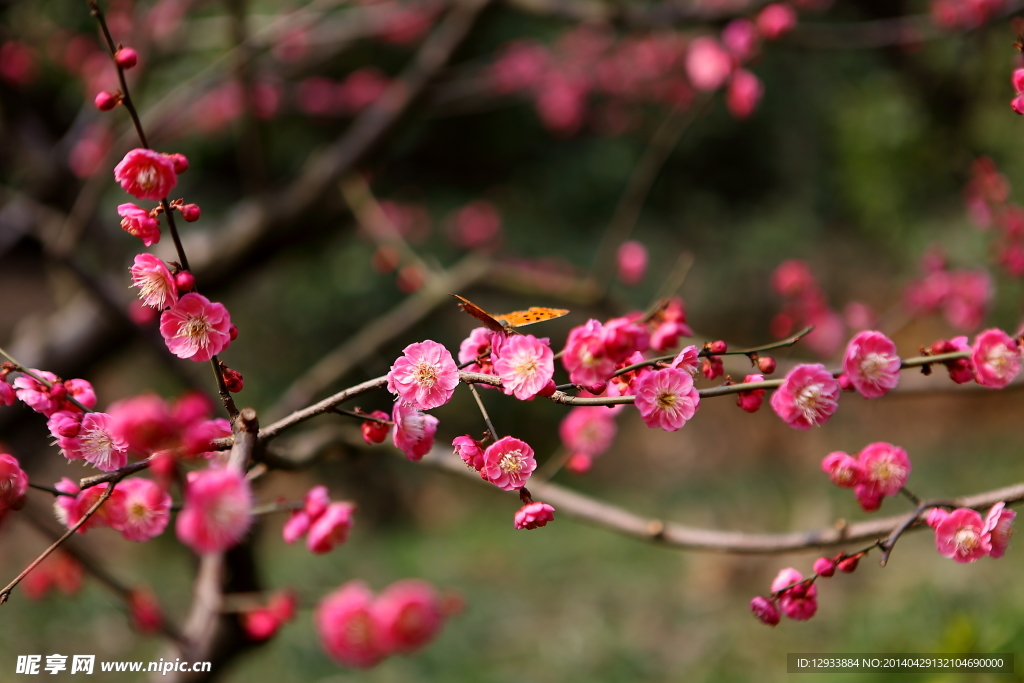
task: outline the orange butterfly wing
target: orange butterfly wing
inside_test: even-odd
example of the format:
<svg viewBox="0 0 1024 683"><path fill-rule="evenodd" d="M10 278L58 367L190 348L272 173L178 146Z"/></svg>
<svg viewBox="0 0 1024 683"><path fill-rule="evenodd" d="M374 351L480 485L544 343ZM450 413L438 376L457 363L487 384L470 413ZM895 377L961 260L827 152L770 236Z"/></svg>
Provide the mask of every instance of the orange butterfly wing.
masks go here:
<svg viewBox="0 0 1024 683"><path fill-rule="evenodd" d="M514 328L554 319L568 314L569 310L565 309L561 309L538 307L532 307L525 311L517 311L502 315L493 316L495 320L505 323Z"/></svg>
<svg viewBox="0 0 1024 683"><path fill-rule="evenodd" d="M560 309L537 307L532 307L524 311L517 311L506 314L493 316L463 297L451 294L460 301L459 305L461 309L481 322L487 327L497 332L503 332L507 333L513 328L536 323L560 317L570 312L565 309Z"/></svg>

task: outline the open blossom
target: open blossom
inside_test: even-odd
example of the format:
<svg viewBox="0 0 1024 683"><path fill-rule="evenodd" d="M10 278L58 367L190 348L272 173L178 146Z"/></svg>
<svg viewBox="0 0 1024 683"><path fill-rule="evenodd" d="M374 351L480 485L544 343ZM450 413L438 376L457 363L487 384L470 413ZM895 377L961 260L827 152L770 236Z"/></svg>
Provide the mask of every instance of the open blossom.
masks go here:
<svg viewBox="0 0 1024 683"><path fill-rule="evenodd" d="M394 445L405 453L406 457L410 460L420 460L432 447L439 420L435 417L423 413L398 401L393 409L392 418L393 423L392 436Z"/></svg>
<svg viewBox="0 0 1024 683"><path fill-rule="evenodd" d="M770 402L773 409L785 422L796 429L807 430L828 420L838 407L839 385L822 364L800 364L788 373L783 383L772 396Z"/></svg>
<svg viewBox="0 0 1024 683"><path fill-rule="evenodd" d="M699 349L694 344L683 348L671 362L670 367L682 370L695 377L700 369L700 364Z"/></svg>
<svg viewBox="0 0 1024 683"><path fill-rule="evenodd" d="M133 265L130 270L132 279L132 286L139 288L139 296L144 305L158 310L162 310L177 303L178 294L174 279L166 265L162 260L148 253L136 255Z"/></svg>
<svg viewBox="0 0 1024 683"><path fill-rule="evenodd" d="M549 521L553 521L554 517L554 509L551 505L541 502L532 502L523 506L515 515L514 521L516 529L525 529L529 530L545 526Z"/></svg>
<svg viewBox="0 0 1024 683"><path fill-rule="evenodd" d="M486 450L484 456L484 468L482 474L488 481L505 490L515 490L521 488L529 478L537 465L532 448L524 442L513 437L506 436L491 444Z"/></svg>
<svg viewBox="0 0 1024 683"><path fill-rule="evenodd" d="M936 548L940 555L954 560L960 563L968 563L973 562L990 553L992 549L990 536L985 533L985 523L978 512L965 508L960 508L943 517L935 526Z"/></svg>
<svg viewBox="0 0 1024 683"><path fill-rule="evenodd" d="M412 579L397 581L386 588L375 600L372 610L379 645L388 653L410 653L427 644L440 630L443 624L444 614L437 591L428 582Z"/></svg>
<svg viewBox="0 0 1024 683"><path fill-rule="evenodd" d="M763 404L763 400L766 393L766 389L753 389L739 392L737 396L737 404L740 408L749 413L757 412ZM756 373L745 376L743 383L751 383L764 381L764 377L761 373Z"/></svg>
<svg viewBox="0 0 1024 683"><path fill-rule="evenodd" d="M1012 525L1016 516L1016 512L1005 509L1005 503L1000 502L993 505L986 517L983 533L988 534L991 546L990 557L998 558L1004 555L1010 540L1014 532Z"/></svg>
<svg viewBox="0 0 1024 683"><path fill-rule="evenodd" d="M590 318L584 325L573 328L569 333L562 359L564 367L569 373L571 383L590 387L607 381L615 371L615 361L605 355L603 327L599 321Z"/></svg>
<svg viewBox="0 0 1024 683"><path fill-rule="evenodd" d="M772 592L777 592L791 585L796 584L779 595L779 607L786 616L795 620L807 620L814 616L818 607L816 599L817 591L816 585L812 583L796 583L803 580L802 574L791 567L780 571L771 586Z"/></svg>
<svg viewBox="0 0 1024 683"><path fill-rule="evenodd" d="M372 667L386 656L386 651L378 636L372 609L374 600L373 594L367 585L360 581L350 581L320 601L315 614L315 626L324 650L336 661L347 666L361 668Z"/></svg>
<svg viewBox="0 0 1024 683"><path fill-rule="evenodd" d="M642 313L635 313L625 317L613 318L604 324L602 332L604 344L604 354L618 364L634 353L646 351L650 345L650 334L646 326L638 320L642 317Z"/></svg>
<svg viewBox="0 0 1024 683"><path fill-rule="evenodd" d="M74 496L66 495L56 496L54 500L54 511L59 521L70 529L91 509L102 496L110 484L104 483L83 490L73 481L65 476L54 487L65 494L74 494ZM106 526L121 530L125 520L124 504L125 496L118 483L111 495L85 523L78 529L78 533L85 533L89 528Z"/></svg>
<svg viewBox="0 0 1024 683"><path fill-rule="evenodd" d="M114 438L122 440L134 452L147 455L157 450L173 446L178 434L179 425L173 418L165 400L156 394L146 393L120 400L109 406L110 416L109 429Z"/></svg>
<svg viewBox="0 0 1024 683"><path fill-rule="evenodd" d="M17 459L7 453L0 453L0 519L8 509L20 509L24 502L24 498L28 487L28 478L26 474L21 468Z"/></svg>
<svg viewBox="0 0 1024 683"><path fill-rule="evenodd" d="M77 435L73 437L59 437L58 442L67 460L84 460L104 471L111 471L124 467L127 463L128 442L112 432L110 415L103 413L87 413L83 418Z"/></svg>
<svg viewBox="0 0 1024 683"><path fill-rule="evenodd" d="M617 427L612 414L605 406L578 406L571 409L561 423L559 429L560 438L571 453L581 453L593 457L604 453L610 446L616 435Z"/></svg>
<svg viewBox="0 0 1024 683"><path fill-rule="evenodd" d="M499 357L493 361L494 372L502 379L505 395L514 395L517 399L524 400L530 399L537 395L552 378L554 371L553 353L546 339L538 339L531 335L516 335L505 340L501 346Z"/></svg>
<svg viewBox="0 0 1024 683"><path fill-rule="evenodd" d="M174 161L168 156L149 149L138 148L128 152L121 162L114 169L115 178L126 192L140 199L157 200L166 198L177 182Z"/></svg>
<svg viewBox="0 0 1024 683"><path fill-rule="evenodd" d="M148 247L159 242L161 235L159 221L151 216L148 211L132 203L126 203L118 206L117 211L122 218L121 227L128 233L141 239L144 245Z"/></svg>
<svg viewBox="0 0 1024 683"><path fill-rule="evenodd" d="M186 294L175 304L161 315L160 331L171 353L182 359L188 359L199 362L208 360L228 347L231 341L230 333L231 325L230 316L223 304L211 302L200 294L194 292Z"/></svg>
<svg viewBox="0 0 1024 683"><path fill-rule="evenodd" d="M224 551L236 545L249 529L252 523L252 495L249 484L240 473L226 469L211 469L189 473L185 494L184 506L177 519L176 530L178 538L197 553L210 553Z"/></svg>
<svg viewBox="0 0 1024 683"><path fill-rule="evenodd" d="M669 431L676 431L692 418L699 406L700 399L692 378L688 373L676 368L667 368L644 376L637 383L635 404L648 427L656 427Z"/></svg>
<svg viewBox="0 0 1024 683"><path fill-rule="evenodd" d="M171 496L153 481L140 478L130 478L118 483L117 490L124 492L124 521L119 530L128 541L147 541L163 533L170 519Z"/></svg>
<svg viewBox="0 0 1024 683"><path fill-rule="evenodd" d="M780 619L780 614L774 602L761 596L757 596L751 600L750 608L755 617L760 621L765 624L773 627L779 623Z"/></svg>
<svg viewBox="0 0 1024 683"><path fill-rule="evenodd" d="M352 503L336 502L330 504L324 512L315 519L309 529L307 540L307 548L314 553L321 554L328 552L338 545L344 543L353 524L353 514L355 507Z"/></svg>
<svg viewBox="0 0 1024 683"><path fill-rule="evenodd" d="M35 411L40 413L49 418L55 412L61 409L62 397L52 395L50 388L27 374L23 374L15 379L13 384L17 398ZM30 369L33 374L52 383L59 383L59 378L51 372Z"/></svg>
<svg viewBox="0 0 1024 683"><path fill-rule="evenodd" d="M863 331L854 336L848 344L843 363L843 369L855 389L866 398L879 398L897 385L899 380L901 363L894 343L879 331Z"/></svg>
<svg viewBox="0 0 1024 683"><path fill-rule="evenodd" d="M449 351L442 345L430 339L422 342L411 344L403 350L403 356L397 359L387 376L387 387L390 392L399 396L402 401L420 410L427 410L441 406L450 400L459 381L458 369Z"/></svg>
<svg viewBox="0 0 1024 683"><path fill-rule="evenodd" d="M877 505L870 504L882 497L896 495L906 483L912 468L910 460L905 450L886 442L876 442L865 447L858 456L861 472L855 492L865 510L876 509ZM870 502L868 508L863 505L864 501Z"/></svg>
<svg viewBox="0 0 1024 683"><path fill-rule="evenodd" d="M978 383L989 388L1005 388L1021 370L1021 353L1015 341L1007 334L998 328L991 328L978 334L975 339L971 356L975 371L975 378Z"/></svg>
<svg viewBox="0 0 1024 683"><path fill-rule="evenodd" d="M655 326L650 339L650 348L658 352L663 352L676 346L679 336L692 336L693 332L686 322L686 315L683 301L678 297L672 297L661 311L657 313L651 321Z"/></svg>
<svg viewBox="0 0 1024 683"><path fill-rule="evenodd" d="M495 333L490 329L483 327L473 328L469 336L461 342L458 357L461 364L490 355L492 350L492 341L495 337ZM470 372L477 372L485 374L494 374L491 358L470 363L465 369ZM498 338L502 337L499 333Z"/></svg>

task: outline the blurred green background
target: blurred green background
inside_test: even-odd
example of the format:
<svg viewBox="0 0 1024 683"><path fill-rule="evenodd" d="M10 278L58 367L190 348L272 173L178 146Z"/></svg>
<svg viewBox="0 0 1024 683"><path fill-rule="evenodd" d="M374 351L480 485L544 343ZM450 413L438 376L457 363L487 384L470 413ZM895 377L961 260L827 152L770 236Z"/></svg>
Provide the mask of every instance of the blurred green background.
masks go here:
<svg viewBox="0 0 1024 683"><path fill-rule="evenodd" d="M855 573L821 581L815 619L767 628L750 617L747 604L787 565L808 574L816 554L745 557L660 549L560 517L529 534L511 529L518 500L469 480L405 462L387 445L366 452L337 445L312 471L265 477L259 499L298 498L314 483L327 483L334 499L354 499L361 511L349 542L325 557L282 544L280 515L264 519L252 537L266 588L294 587L303 606L294 624L229 667L221 680L338 681L787 681L786 652L1024 652L1024 596L1020 549L964 566L937 556L930 531L907 534L883 570L871 554ZM1021 316L1022 285L991 267L991 238L968 222L961 195L975 157L989 155L1014 187L1024 184L1021 120L1008 109L1015 32L1008 17L969 31L875 49L807 48L817 29L928 12L925 2L842 0L824 14L805 14L794 36L765 46L751 68L765 84L765 96L749 121L734 120L717 94L681 137L657 175L631 237L647 245L652 260L645 281L589 300L542 285L487 276L462 293L495 312L535 305L571 307L572 315L537 328L558 347L573 324L649 306L685 251L695 258L681 290L698 342L721 338L741 347L771 341L767 326L782 304L767 285L773 268L789 257L808 261L835 309L857 300L901 323L895 337L903 356L955 332L937 317L908 321L898 313L901 294L928 245L941 244L955 267L990 267L997 292L985 324L1015 331ZM727 398L705 401L696 419L677 434L650 431L627 407L614 446L582 478L561 472L556 481L644 514L711 529L776 532L826 527L840 518L865 519L849 493L831 487L817 465L825 454L883 440L906 447L915 466L908 487L922 497L966 495L1019 481L1022 393L959 390L935 376L936 392L907 392L870 403L850 394L827 426L805 433L788 429L767 409L747 416ZM546 131L529 100L490 93L478 83L504 42L527 36L554 45L574 24L502 4L488 8L431 95L364 165L377 198L421 204L432 218L430 232L409 241L425 262L451 266L466 252L448 238L447 216L471 200L488 199L501 211L503 232L496 259L545 259L556 272L584 282L617 204L667 109L638 104L633 129L614 136L587 122L571 136ZM96 113L82 77L54 58L75 35L95 39L85 3L49 0L0 4L0 40L26 42L37 49L33 80L0 83L0 346L19 343L87 289L74 270L105 281L127 306L127 269L139 244L118 228L115 206L126 200L105 169L79 178L67 156L96 122L125 133L125 112ZM358 227L335 190L283 231L201 291L227 305L242 334L223 359L246 376L240 401L267 415L298 374L408 296L370 261L379 246ZM310 116L294 104L295 84L314 75L337 79L368 64L395 75L417 48L365 39L315 49L293 62L256 49L250 67L283 87L283 104L271 120L243 117L205 134L181 111L152 133L154 147L187 154L192 168L181 178L180 195L203 206L202 220L182 228L190 254L211 248L237 202L284 188L312 156L347 130L349 116ZM412 575L461 594L467 606L420 655L388 659L370 671L344 671L322 654L310 618L316 599L351 578L364 578L375 590ZM101 659L158 659L162 642L132 632L118 600L87 578L81 594L30 602L18 593L0 611L0 680L11 680L17 654L94 653ZM139 32L114 39L148 46L132 89L141 112L224 53L233 3L182 3L184 27L163 43L144 20L152 5L115 5ZM169 370L143 338L126 334L101 352L70 359L60 370L93 380L102 406L146 388L173 397L193 383L212 389L206 365ZM84 537L90 548L122 581L148 583L177 622L186 612L195 560L170 534L139 547L101 529ZM43 419L17 407L0 409L0 438L37 481L86 475L49 445ZM333 389L383 374L407 343L433 338L454 350L474 324L447 303L360 361ZM544 401L525 403L484 391L498 431L525 438L545 458L556 452L563 408ZM69 257L57 258L37 206L67 215L91 186L96 198ZM0 576L14 576L46 540L12 514L0 529ZM440 409L439 444L483 426L467 394ZM253 1L245 7L255 27L286 7ZM916 674L926 681L1006 680L1006 675ZM676 26L683 36L720 29L717 20ZM384 392L355 402L366 410L389 407ZM785 362L813 358L800 346L777 355ZM341 6L327 15L339 21L366 8ZM905 674L858 674L863 681L903 680ZM889 499L880 514L908 511L905 500ZM110 148L115 162L133 143ZM190 102L223 83L214 78ZM807 681L848 679L807 673ZM15 209L31 200L30 221ZM254 139L261 163L250 164Z"/></svg>

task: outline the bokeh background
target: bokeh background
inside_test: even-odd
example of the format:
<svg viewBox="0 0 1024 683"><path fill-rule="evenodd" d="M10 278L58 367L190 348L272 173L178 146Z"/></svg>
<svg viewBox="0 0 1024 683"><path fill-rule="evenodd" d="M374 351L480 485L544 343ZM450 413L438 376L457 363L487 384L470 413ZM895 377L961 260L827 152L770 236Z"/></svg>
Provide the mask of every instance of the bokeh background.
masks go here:
<svg viewBox="0 0 1024 683"><path fill-rule="evenodd" d="M870 0L800 3L798 25L779 40L765 41L745 66L763 82L764 95L749 118L736 118L719 92L697 93L686 80L686 42L760 10L760 3L705 2L622 6L505 2L485 7L419 98L384 135L364 124L382 113L372 104L423 48L450 29L448 4L159 1L105 5L115 39L141 51L129 83L155 149L186 154L192 164L174 193L202 206L202 219L180 228L202 292L227 304L242 334L222 359L246 376L240 400L270 422L303 390L294 383L333 350L343 373L313 372L310 399L384 373L406 344L432 338L454 350L474 325L445 294L453 290L496 312L538 305L571 308L571 315L536 328L559 346L573 325L646 307L671 290L683 295L697 343L720 338L740 347L773 341L785 303L770 287L772 271L787 258L807 261L846 339L858 323L842 313L870 311L906 357L935 340L995 325L1014 333L1021 319L1021 282L999 265L998 228L981 229L969 219L964 192L978 157L988 156L1005 176L1011 204L1024 183L1023 121L1011 111L1015 3L981 3L983 21L950 21L941 3ZM327 439L315 467L263 478L260 499L298 498L315 482L360 505L349 542L325 557L282 543L282 515L263 519L252 538L263 586L297 590L302 607L295 622L221 672L223 681L784 681L787 652L1024 652L1021 549L967 566L940 558L929 531L907 534L883 570L870 555L855 573L819 582L819 611L812 621L767 628L749 616L748 604L787 565L807 573L817 554L738 556L664 550L562 516L541 531L512 530L516 499L475 481L406 462L388 445L364 450ZM94 381L102 405L147 389L173 397L192 387L213 391L208 366L172 359L131 305L127 268L141 245L119 228L116 206L126 200L109 172L135 141L123 109L101 114L91 103L97 91L117 88L84 1L7 1L0 8L0 343L25 364ZM560 472L555 481L641 513L712 529L783 532L866 518L849 493L831 487L817 465L825 454L883 440L906 447L915 465L908 488L927 498L975 493L1021 480L1021 392L955 387L940 373L876 402L848 394L830 423L809 433L790 430L768 408L748 416L728 398L706 400L692 423L672 434L648 430L630 407L620 415L615 443L586 476ZM320 650L310 617L315 600L352 577L377 588L414 575L463 596L465 607L424 652L357 672L338 667ZM18 593L0 611L0 680L12 679L17 654L92 653L106 660L158 659L163 643L130 627L122 602L87 574L80 592L32 601ZM173 620L185 615L196 559L169 534L140 546L101 529L84 536L85 548L123 582L150 585ZM988 270L993 292L981 324L969 331L906 308L904 291L937 248L955 269ZM0 439L38 482L87 475L50 446L43 418L17 406L0 409ZM498 430L527 439L543 458L557 457L564 407L483 393ZM0 576L12 577L49 542L15 513L0 528ZM612 279L614 249L627 237L645 244L650 256L646 277L633 287ZM440 408L439 443L484 428L469 395ZM823 358L800 345L777 354L780 364ZM347 435L354 426L331 415L308 426ZM47 517L48 496L34 491L28 514ZM365 409L389 409L384 392L355 402ZM610 21L582 22L574 13L603 7ZM995 676L942 674L922 680L998 680ZM905 500L889 499L881 514L910 510ZM527 85L511 88L499 77L510 70ZM598 76L614 53L620 71ZM749 369L733 361L726 370L739 379ZM167 236L154 252L173 259ZM895 680L899 674L862 675L860 680ZM327 159L327 180L310 172Z"/></svg>

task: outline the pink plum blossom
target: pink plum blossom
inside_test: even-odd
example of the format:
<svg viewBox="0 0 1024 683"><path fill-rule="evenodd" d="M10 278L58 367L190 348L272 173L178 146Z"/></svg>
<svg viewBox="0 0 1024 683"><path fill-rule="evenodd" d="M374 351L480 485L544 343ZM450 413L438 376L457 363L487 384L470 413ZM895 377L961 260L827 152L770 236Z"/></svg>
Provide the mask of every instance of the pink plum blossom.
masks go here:
<svg viewBox="0 0 1024 683"><path fill-rule="evenodd" d="M1014 531L1012 524L1016 516L1016 512L1005 509L1005 503L999 502L992 506L986 517L983 534L988 534L991 546L990 557L999 558L1004 555Z"/></svg>
<svg viewBox="0 0 1024 683"><path fill-rule="evenodd" d="M699 349L694 344L683 348L671 362L669 367L681 369L694 377L699 373L700 365Z"/></svg>
<svg viewBox="0 0 1024 683"><path fill-rule="evenodd" d="M117 211L122 218L121 227L128 233L141 239L144 245L148 247L159 242L161 235L159 221L151 216L148 211L132 203L126 203L118 206Z"/></svg>
<svg viewBox="0 0 1024 683"><path fill-rule="evenodd" d="M641 282L646 272L648 261L648 253L646 247L640 242L631 240L622 243L617 251L617 277L623 284L631 286Z"/></svg>
<svg viewBox="0 0 1024 683"><path fill-rule="evenodd" d="M26 474L20 467L18 460L9 454L0 453L0 519L8 509L20 509L24 503L28 484L28 478Z"/></svg>
<svg viewBox="0 0 1024 683"><path fill-rule="evenodd" d="M312 523L312 520L305 510L295 510L282 527L282 536L284 541L289 544L293 544L307 533Z"/></svg>
<svg viewBox="0 0 1024 683"><path fill-rule="evenodd" d="M839 385L822 364L800 364L788 373L783 383L772 396L770 402L773 409L787 424L796 429L806 430L816 425L820 425L827 421L838 407Z"/></svg>
<svg viewBox="0 0 1024 683"><path fill-rule="evenodd" d="M49 387L27 374L23 374L14 380L13 384L17 398L35 411L40 413L49 418L55 412L61 409L62 398L53 396ZM59 383L59 378L51 372L30 369L33 374L46 380L52 384Z"/></svg>
<svg viewBox="0 0 1024 683"><path fill-rule="evenodd" d="M110 484L104 483L82 490L71 479L63 478L54 487L65 494L74 494L74 497L67 495L56 496L54 502L54 510L58 519L69 529L81 520L82 518L102 496ZM125 495L118 484L110 496L86 522L79 527L78 533L84 533L91 528L104 526L119 529L123 527L126 517L126 512L124 507Z"/></svg>
<svg viewBox="0 0 1024 683"><path fill-rule="evenodd" d="M529 503L525 505L516 512L514 522L516 529L525 529L529 530L544 526L549 522L554 520L554 508L550 505L539 501Z"/></svg>
<svg viewBox="0 0 1024 683"><path fill-rule="evenodd" d="M76 401L89 409L93 408L96 404L96 397L94 389L89 381L82 379L71 379L63 382L68 397ZM82 411L79 407L67 400L63 407L65 410L76 411Z"/></svg>
<svg viewBox="0 0 1024 683"><path fill-rule="evenodd" d="M136 255L133 265L130 270L132 279L132 286L139 288L139 296L144 305L158 310L162 310L176 304L178 299L178 293L175 281L165 263L160 259L148 253Z"/></svg>
<svg viewBox="0 0 1024 683"><path fill-rule="evenodd" d="M869 399L881 397L898 384L900 373L901 362L894 343L882 333L877 331L863 331L854 336L848 344L843 362L843 369L853 386L860 394Z"/></svg>
<svg viewBox="0 0 1024 683"><path fill-rule="evenodd" d="M738 69L731 78L726 92L726 104L731 114L738 119L748 118L754 111L764 92L763 84L756 75L744 69Z"/></svg>
<svg viewBox="0 0 1024 683"><path fill-rule="evenodd" d="M559 435L569 452L586 454L592 457L600 455L609 448L616 435L617 427L612 415L604 406L579 406L572 408L560 424Z"/></svg>
<svg viewBox="0 0 1024 683"><path fill-rule="evenodd" d="M17 399L16 393L13 387L8 383L6 381L1 372L0 375L0 404L11 406Z"/></svg>
<svg viewBox="0 0 1024 683"><path fill-rule="evenodd" d="M160 322L160 331L170 351L179 358L200 362L209 360L227 348L231 341L230 334L231 322L229 313L222 304L210 302L207 298L193 291L181 297L173 307L163 312Z"/></svg>
<svg viewBox="0 0 1024 683"><path fill-rule="evenodd" d="M650 346L654 351L663 352L676 346L679 336L689 337L693 334L692 329L686 324L686 315L683 301L678 297L672 297L661 311L656 314L652 320L655 327L651 335Z"/></svg>
<svg viewBox="0 0 1024 683"><path fill-rule="evenodd" d="M370 668L386 656L386 651L378 636L373 612L374 596L368 586L360 581L350 581L322 599L317 608L314 619L317 632L324 650L336 661L347 666L359 668Z"/></svg>
<svg viewBox="0 0 1024 683"><path fill-rule="evenodd" d="M774 627L779 623L781 616L774 602L761 596L757 596L751 600L750 607L751 611L758 620L767 625Z"/></svg>
<svg viewBox="0 0 1024 683"><path fill-rule="evenodd" d="M809 290L817 288L817 281L813 274L809 265L804 260L792 259L783 262L773 271L771 282L773 289L781 296L788 298L796 297Z"/></svg>
<svg viewBox="0 0 1024 683"><path fill-rule="evenodd" d="M110 417L109 429L112 435L126 443L128 448L137 453L146 455L160 449L174 445L178 432L179 426L172 416L165 400L155 394L146 393L124 399L109 405Z"/></svg>
<svg viewBox="0 0 1024 683"><path fill-rule="evenodd" d="M139 148L128 152L121 162L114 168L114 177L126 192L140 199L159 200L166 197L177 183L174 161L168 156L149 149Z"/></svg>
<svg viewBox="0 0 1024 683"><path fill-rule="evenodd" d="M394 445L405 453L407 459L416 461L420 460L432 447L439 420L435 417L423 413L398 401L393 409L392 418L394 425L392 429L392 436Z"/></svg>
<svg viewBox="0 0 1024 683"><path fill-rule="evenodd" d="M181 453L186 456L201 456L212 451L214 439L228 437L231 433L230 423L223 417L210 420L197 420L184 425L181 430Z"/></svg>
<svg viewBox="0 0 1024 683"><path fill-rule="evenodd" d="M378 421L383 420L389 421L389 415L382 411L377 410L369 414L370 417L378 418L378 420L364 420L360 426L362 436L367 445L378 444L383 442L386 438L390 430L390 425L386 422Z"/></svg>
<svg viewBox="0 0 1024 683"><path fill-rule="evenodd" d="M733 67L733 59L716 39L706 36L701 36L691 42L687 51L685 64L688 77L695 88L704 91L714 91L723 85L731 72Z"/></svg>
<svg viewBox="0 0 1024 683"><path fill-rule="evenodd" d="M103 413L87 413L83 418L77 435L73 437L62 437L57 440L67 460L84 460L104 471L111 471L124 467L127 463L128 442L112 432L110 415Z"/></svg>
<svg viewBox="0 0 1024 683"><path fill-rule="evenodd" d="M403 350L403 355L396 360L387 376L387 388L404 402L419 410L427 410L441 406L450 400L459 381L458 369L449 351L442 345L430 339L422 342L411 344Z"/></svg>
<svg viewBox="0 0 1024 683"><path fill-rule="evenodd" d="M568 335L562 360L572 383L590 387L607 381L615 371L615 361L605 355L603 326L598 320L590 319L584 325L573 328Z"/></svg>
<svg viewBox="0 0 1024 683"><path fill-rule="evenodd" d="M859 499L862 495L871 498L878 496L894 496L906 483L912 468L910 460L904 449L885 442L877 442L868 445L861 451L858 457L861 468L861 474L857 494Z"/></svg>
<svg viewBox="0 0 1024 683"><path fill-rule="evenodd" d="M355 507L352 503L336 502L330 504L324 512L315 519L309 529L307 540L307 546L310 551L319 554L327 553L337 545L344 543L353 523L353 514Z"/></svg>
<svg viewBox="0 0 1024 683"><path fill-rule="evenodd" d="M751 413L757 412L761 407L766 393L766 389L753 389L739 392L737 396L737 405L746 412ZM764 375L757 373L745 376L743 383L751 383L764 381Z"/></svg>
<svg viewBox="0 0 1024 683"><path fill-rule="evenodd" d="M700 399L692 377L686 372L673 367L644 375L636 384L637 393L635 403L646 425L653 428L657 427L667 431L676 431L692 418L699 407Z"/></svg>
<svg viewBox="0 0 1024 683"><path fill-rule="evenodd" d="M479 327L473 329L468 337L461 342L458 358L460 364L476 361L465 367L468 372L476 372L486 374L494 374L492 362L490 358L480 361L474 360L491 354L492 348L492 342L495 337L495 332L487 328Z"/></svg>
<svg viewBox="0 0 1024 683"><path fill-rule="evenodd" d="M824 458L821 464L821 468L835 485L847 488L852 488L860 484L864 476L863 466L860 461L844 452L833 452Z"/></svg>
<svg viewBox="0 0 1024 683"><path fill-rule="evenodd" d="M721 36L722 43L739 61L744 61L751 57L757 49L758 35L756 25L747 18L739 18L731 21L724 27Z"/></svg>
<svg viewBox="0 0 1024 683"><path fill-rule="evenodd" d="M224 551L238 544L252 524L252 495L248 481L242 475L231 469L224 468L199 471L189 473L185 494L184 506L177 519L176 530L178 538L197 553L211 553Z"/></svg>
<svg viewBox="0 0 1024 683"><path fill-rule="evenodd" d="M1021 370L1021 353L1015 340L998 328L991 328L980 333L976 336L972 349L972 360L974 367L976 381L983 386L1000 389L1008 385Z"/></svg>
<svg viewBox="0 0 1024 683"><path fill-rule="evenodd" d="M444 614L437 591L426 581L407 579L390 584L375 600L372 610L378 641L385 652L408 654L426 645L439 631L443 624Z"/></svg>
<svg viewBox="0 0 1024 683"><path fill-rule="evenodd" d="M635 313L625 317L614 318L605 323L602 330L602 334L604 349L604 355L618 363L635 353L646 351L650 345L650 334L646 326L638 321L643 314Z"/></svg>
<svg viewBox="0 0 1024 683"><path fill-rule="evenodd" d="M780 571L770 587L774 593L780 591L789 586L793 586L779 595L779 606L783 614L794 620L807 620L815 615L817 608L816 596L817 592L816 584L810 583L797 583L803 580L802 574L791 567Z"/></svg>
<svg viewBox="0 0 1024 683"><path fill-rule="evenodd" d="M119 483L116 489L124 493L124 502L125 518L120 530L123 536L129 541L147 541L163 533L170 519L171 496L151 480L139 478L129 478Z"/></svg>
<svg viewBox="0 0 1024 683"><path fill-rule="evenodd" d="M790 5L783 3L776 3L767 6L759 13L756 20L757 26L762 36L769 40L777 39L794 28L797 22L797 15L795 11Z"/></svg>
<svg viewBox="0 0 1024 683"><path fill-rule="evenodd" d="M936 548L941 556L953 559L959 563L971 563L989 554L992 549L991 538L985 532L985 523L979 512L966 508L958 508L947 515L935 526Z"/></svg>
<svg viewBox="0 0 1024 683"><path fill-rule="evenodd" d="M484 456L484 467L482 474L484 478L500 488L507 491L519 489L525 484L537 466L533 449L523 441L507 435L486 448Z"/></svg>
<svg viewBox="0 0 1024 683"><path fill-rule="evenodd" d="M513 395L520 400L528 400L536 396L552 378L554 373L553 353L546 339L538 339L531 335L517 335L507 338L501 345L500 354L493 362L494 371L502 381L504 394Z"/></svg>
<svg viewBox="0 0 1024 683"><path fill-rule="evenodd" d="M484 452L480 444L469 435L463 435L455 438L452 443L455 454L459 456L468 467L482 474L482 470L484 466Z"/></svg>

